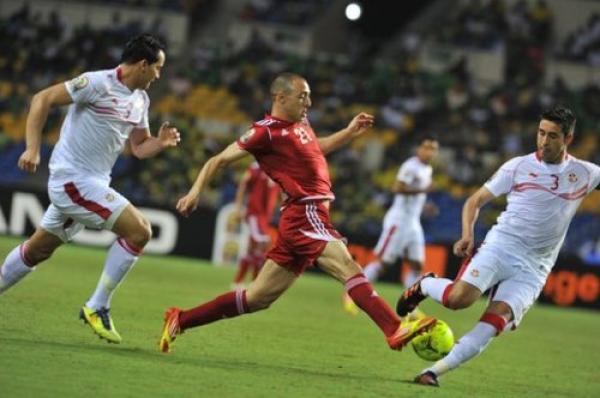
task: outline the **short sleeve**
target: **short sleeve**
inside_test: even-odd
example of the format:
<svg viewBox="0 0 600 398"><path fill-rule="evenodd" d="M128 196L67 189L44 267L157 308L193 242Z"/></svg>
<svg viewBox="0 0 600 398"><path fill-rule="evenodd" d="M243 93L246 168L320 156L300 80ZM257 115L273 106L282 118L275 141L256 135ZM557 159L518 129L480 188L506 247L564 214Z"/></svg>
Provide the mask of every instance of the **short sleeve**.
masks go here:
<svg viewBox="0 0 600 398"><path fill-rule="evenodd" d="M585 162L586 167L590 173L590 181L588 190L588 194L594 190L600 190L600 166L590 162Z"/></svg>
<svg viewBox="0 0 600 398"><path fill-rule="evenodd" d="M408 185L409 184L413 183L415 176L415 172L411 166L409 162L405 162L399 169L396 178L396 180L404 183Z"/></svg>
<svg viewBox="0 0 600 398"><path fill-rule="evenodd" d="M513 185L515 172L517 166L520 162L520 158L515 158L508 161L501 166L496 172L484 185L494 196L498 196L509 193Z"/></svg>
<svg viewBox="0 0 600 398"><path fill-rule="evenodd" d="M253 154L264 152L269 150L271 146L271 136L268 128L261 126L253 126L253 128L249 130L237 140L237 142L240 148L249 152Z"/></svg>
<svg viewBox="0 0 600 398"><path fill-rule="evenodd" d="M150 101L148 96L144 91L144 109L142 118L140 122L136 126L136 128L141 129L145 129L149 128L149 109Z"/></svg>
<svg viewBox="0 0 600 398"><path fill-rule="evenodd" d="M94 73L87 72L65 82L65 86L69 94L75 103L91 103L98 97L100 81L99 76Z"/></svg>

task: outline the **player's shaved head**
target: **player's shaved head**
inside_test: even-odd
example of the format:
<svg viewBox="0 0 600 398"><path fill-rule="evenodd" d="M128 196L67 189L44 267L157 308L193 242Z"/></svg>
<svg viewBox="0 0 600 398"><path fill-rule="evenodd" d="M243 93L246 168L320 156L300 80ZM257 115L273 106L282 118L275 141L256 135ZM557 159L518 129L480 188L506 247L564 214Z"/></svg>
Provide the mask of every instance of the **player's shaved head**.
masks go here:
<svg viewBox="0 0 600 398"><path fill-rule="evenodd" d="M279 94L290 94L294 88L293 83L297 80L305 80L303 77L297 74L288 72L285 72L278 75L273 81L270 87L270 93L273 97Z"/></svg>

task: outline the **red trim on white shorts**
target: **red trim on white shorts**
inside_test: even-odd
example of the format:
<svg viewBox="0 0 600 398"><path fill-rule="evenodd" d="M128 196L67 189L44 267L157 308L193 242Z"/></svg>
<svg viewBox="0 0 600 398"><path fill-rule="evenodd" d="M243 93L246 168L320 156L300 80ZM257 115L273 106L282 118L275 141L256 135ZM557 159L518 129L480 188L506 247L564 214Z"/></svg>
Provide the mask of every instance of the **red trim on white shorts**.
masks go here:
<svg viewBox="0 0 600 398"><path fill-rule="evenodd" d="M65 191L71 200L76 204L83 207L88 210L96 214L105 220L107 220L112 215L112 211L98 203L84 198L79 191L73 182L67 182L64 186Z"/></svg>
<svg viewBox="0 0 600 398"><path fill-rule="evenodd" d="M376 253L375 253L377 257L381 258L385 252L386 249L391 239L397 228L396 224L392 226L388 232L388 234L385 239L382 248Z"/></svg>

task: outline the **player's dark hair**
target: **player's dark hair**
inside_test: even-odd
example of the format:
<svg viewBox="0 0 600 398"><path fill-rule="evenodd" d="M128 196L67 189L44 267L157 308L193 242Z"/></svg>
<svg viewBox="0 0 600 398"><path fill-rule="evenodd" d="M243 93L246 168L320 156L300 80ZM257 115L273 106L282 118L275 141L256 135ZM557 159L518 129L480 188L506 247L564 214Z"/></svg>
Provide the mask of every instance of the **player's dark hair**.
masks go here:
<svg viewBox="0 0 600 398"><path fill-rule="evenodd" d="M157 38L149 34L142 34L129 40L126 44L121 57L121 63L130 64L136 63L142 60L146 60L150 64L157 62L160 50L164 51L165 47L163 43Z"/></svg>
<svg viewBox="0 0 600 398"><path fill-rule="evenodd" d="M575 126L576 122L576 118L571 110L562 106L558 105L554 107L543 111L540 117L541 119L550 121L560 126L562 132L566 135L570 133L574 133Z"/></svg>
<svg viewBox="0 0 600 398"><path fill-rule="evenodd" d="M270 89L270 93L272 97L280 93L289 94L293 89L293 81L298 80L305 80L303 77L297 74L289 72L285 72L280 74L275 78L271 84Z"/></svg>
<svg viewBox="0 0 600 398"><path fill-rule="evenodd" d="M426 141L439 142L438 136L434 134L424 134L426 135L421 135L418 140L419 145L420 144L422 144Z"/></svg>

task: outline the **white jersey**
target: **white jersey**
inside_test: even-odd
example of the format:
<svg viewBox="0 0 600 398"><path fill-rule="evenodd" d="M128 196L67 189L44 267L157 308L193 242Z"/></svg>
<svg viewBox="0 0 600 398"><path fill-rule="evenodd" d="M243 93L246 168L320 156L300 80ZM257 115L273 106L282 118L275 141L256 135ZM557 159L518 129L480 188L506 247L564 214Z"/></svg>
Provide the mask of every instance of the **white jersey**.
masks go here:
<svg viewBox="0 0 600 398"><path fill-rule="evenodd" d="M399 222L405 223L410 222L419 222L420 218L426 199L426 193L408 195L404 194L396 194L392 205L388 211L386 218L390 217ZM432 167L428 164L421 162L418 157L414 156L405 161L401 166L398 171L396 179L404 183L410 189L424 190L431 185L432 179Z"/></svg>
<svg viewBox="0 0 600 398"><path fill-rule="evenodd" d="M111 171L129 136L134 128L149 128L148 118L149 98L144 90L131 90L120 81L120 68L85 73L76 78L66 82L65 86L74 103L70 105L61 129L59 141L55 147L49 163L50 173L49 186L59 186L76 176L92 177L109 183Z"/></svg>
<svg viewBox="0 0 600 398"><path fill-rule="evenodd" d="M495 196L507 194L507 205L505 211L498 217L497 222L486 237L486 243L496 242L501 245L516 245L518 250L540 261L535 266L547 274L553 267L567 232L568 226L584 197L600 184L600 167L592 163L580 160L568 155L561 164L549 164L542 161L535 152L529 155L513 158L505 163L484 186Z"/></svg>

